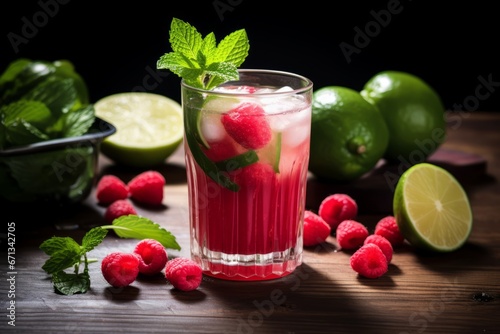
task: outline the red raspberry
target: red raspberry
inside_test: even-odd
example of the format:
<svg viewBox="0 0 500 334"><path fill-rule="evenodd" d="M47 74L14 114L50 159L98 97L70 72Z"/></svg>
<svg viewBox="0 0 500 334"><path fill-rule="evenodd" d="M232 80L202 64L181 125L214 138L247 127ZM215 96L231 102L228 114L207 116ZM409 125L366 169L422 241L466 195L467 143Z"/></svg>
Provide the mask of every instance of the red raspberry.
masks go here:
<svg viewBox="0 0 500 334"><path fill-rule="evenodd" d="M327 196L321 203L319 209L318 213L331 227L334 231L340 223L345 220L354 219L357 215L358 211L358 207L356 202L350 196L346 194L342 194L338 193Z"/></svg>
<svg viewBox="0 0 500 334"><path fill-rule="evenodd" d="M384 237L380 235L372 234L365 239L364 244L372 243L373 244L377 245L382 251L386 257L388 263L390 263L392 259L393 253L393 248L390 242Z"/></svg>
<svg viewBox="0 0 500 334"><path fill-rule="evenodd" d="M386 257L382 251L376 244L368 243L359 248L355 253L351 256L350 261L351 268L359 274L367 278L377 278L385 274L388 270L388 263Z"/></svg>
<svg viewBox="0 0 500 334"><path fill-rule="evenodd" d="M125 215L133 215L137 214L135 209L129 201L125 199L121 199L114 202L110 205L107 208L104 215L105 220L110 224L112 223L114 219L118 218Z"/></svg>
<svg viewBox="0 0 500 334"><path fill-rule="evenodd" d="M330 226L318 215L311 211L307 210L304 213L303 239L303 246L313 246L321 243L325 241L330 234L331 230Z"/></svg>
<svg viewBox="0 0 500 334"><path fill-rule="evenodd" d="M265 117L264 109L258 104L248 102L244 102L222 116L222 123L227 133L237 142L244 147L248 149L258 149L263 147L271 140L272 134L271 129Z"/></svg>
<svg viewBox="0 0 500 334"><path fill-rule="evenodd" d="M364 225L357 221L353 220L345 220L339 224L336 231L336 235L337 241L339 245L342 249L353 249L361 246L366 238L368 237L369 233L367 229Z"/></svg>
<svg viewBox="0 0 500 334"><path fill-rule="evenodd" d="M397 224L396 220L394 216L387 216L383 218L376 224L374 234L383 236L391 243L393 247L398 246L403 244L405 239L401 233Z"/></svg>
<svg viewBox="0 0 500 334"><path fill-rule="evenodd" d="M235 156L243 152L239 152L237 146L238 145L230 136L226 135L221 140L214 142L209 142L210 148L208 149L202 149L208 158L212 161L217 162L234 157Z"/></svg>
<svg viewBox="0 0 500 334"><path fill-rule="evenodd" d="M238 169L231 173L232 176L234 173L234 182L244 189L255 189L260 186L263 187L269 187L275 180L276 175L273 169L270 165L264 163L258 162L247 166L241 169Z"/></svg>
<svg viewBox="0 0 500 334"><path fill-rule="evenodd" d="M113 175L104 175L99 181L96 187L96 197L99 203L104 204L109 204L115 202L116 200L128 198L129 194L129 190L127 185L123 181L117 177Z"/></svg>
<svg viewBox="0 0 500 334"><path fill-rule="evenodd" d="M103 276L108 283L114 287L124 287L130 285L137 278L139 271L139 258L135 254L119 252L109 253L102 261L101 268Z"/></svg>
<svg viewBox="0 0 500 334"><path fill-rule="evenodd" d="M156 274L160 272L164 269L167 262L167 253L163 245L158 241L154 239L144 239L138 242L133 252L140 257L139 267L139 271L141 274L150 275Z"/></svg>
<svg viewBox="0 0 500 334"><path fill-rule="evenodd" d="M166 182L162 174L156 171L150 170L141 173L129 181L128 185L130 193L131 198L135 200L144 204L153 205L159 205L162 203L164 192L164 186Z"/></svg>
<svg viewBox="0 0 500 334"><path fill-rule="evenodd" d="M190 259L186 258L175 258L167 262L165 269L165 276L168 281L176 288L182 291L189 291L197 289L201 283L202 279L202 270L200 266L194 261Z"/></svg>

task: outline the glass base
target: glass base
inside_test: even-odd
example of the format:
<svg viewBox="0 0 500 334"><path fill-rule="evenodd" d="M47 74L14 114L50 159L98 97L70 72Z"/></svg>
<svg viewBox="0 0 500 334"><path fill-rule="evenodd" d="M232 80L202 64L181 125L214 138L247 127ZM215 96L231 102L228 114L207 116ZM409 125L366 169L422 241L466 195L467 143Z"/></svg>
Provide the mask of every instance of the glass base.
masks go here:
<svg viewBox="0 0 500 334"><path fill-rule="evenodd" d="M204 274L212 277L226 280L241 281L257 281L277 279L284 277L292 273L302 262L302 249L292 248L282 252L274 252L266 254L227 254L200 248L201 252L192 252L192 258L201 265Z"/></svg>

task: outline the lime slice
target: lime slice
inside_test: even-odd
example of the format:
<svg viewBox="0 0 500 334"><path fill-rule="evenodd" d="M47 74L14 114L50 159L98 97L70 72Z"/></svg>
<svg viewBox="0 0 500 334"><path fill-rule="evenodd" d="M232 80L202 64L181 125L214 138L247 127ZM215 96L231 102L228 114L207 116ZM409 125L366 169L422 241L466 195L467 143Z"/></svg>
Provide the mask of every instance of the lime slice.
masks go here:
<svg viewBox="0 0 500 334"><path fill-rule="evenodd" d="M96 116L113 124L117 129L116 133L106 138L103 142L101 148L103 153L117 163L135 167L149 167L161 164L177 149L182 141L184 135L182 108L176 101L161 95L143 92L128 92L111 95L103 98L94 104Z"/></svg>
<svg viewBox="0 0 500 334"><path fill-rule="evenodd" d="M275 132L271 140L265 147L261 149L261 155L264 161L270 163L275 173L279 173L280 172L279 168L281 155L282 132Z"/></svg>
<svg viewBox="0 0 500 334"><path fill-rule="evenodd" d="M397 184L394 197L394 212L400 231L410 243L416 247L437 252L449 252L460 248L467 240L471 231L473 220L470 204L466 193L458 181L447 171L437 166L427 163L421 163L413 166L404 172Z"/></svg>

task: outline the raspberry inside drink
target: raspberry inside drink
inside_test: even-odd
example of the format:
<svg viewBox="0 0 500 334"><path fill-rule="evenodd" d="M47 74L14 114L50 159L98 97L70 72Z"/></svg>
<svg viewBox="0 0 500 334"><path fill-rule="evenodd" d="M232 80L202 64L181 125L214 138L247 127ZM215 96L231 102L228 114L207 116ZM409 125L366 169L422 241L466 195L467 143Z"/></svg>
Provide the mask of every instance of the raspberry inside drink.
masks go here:
<svg viewBox="0 0 500 334"><path fill-rule="evenodd" d="M189 190L191 247L192 258L201 265L206 275L233 280L263 280L277 278L290 274L302 261L302 234L309 152L312 90L312 83L304 77L277 71L240 70L240 81L229 82L211 92L188 87L183 83L182 89L185 129L186 164Z"/></svg>

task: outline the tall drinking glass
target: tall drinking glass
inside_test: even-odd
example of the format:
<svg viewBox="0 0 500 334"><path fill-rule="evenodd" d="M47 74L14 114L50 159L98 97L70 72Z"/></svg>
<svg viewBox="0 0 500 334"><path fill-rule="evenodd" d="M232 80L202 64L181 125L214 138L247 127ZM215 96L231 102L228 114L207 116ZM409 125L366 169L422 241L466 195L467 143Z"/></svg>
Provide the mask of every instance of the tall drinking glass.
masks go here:
<svg viewBox="0 0 500 334"><path fill-rule="evenodd" d="M286 276L302 263L302 237L309 155L311 112L313 84L309 79L292 73L267 70L239 70L239 81L228 82L210 91L192 87L182 81L181 85L184 116L186 164L189 195L191 257L200 264L206 275L229 280L266 280Z"/></svg>

